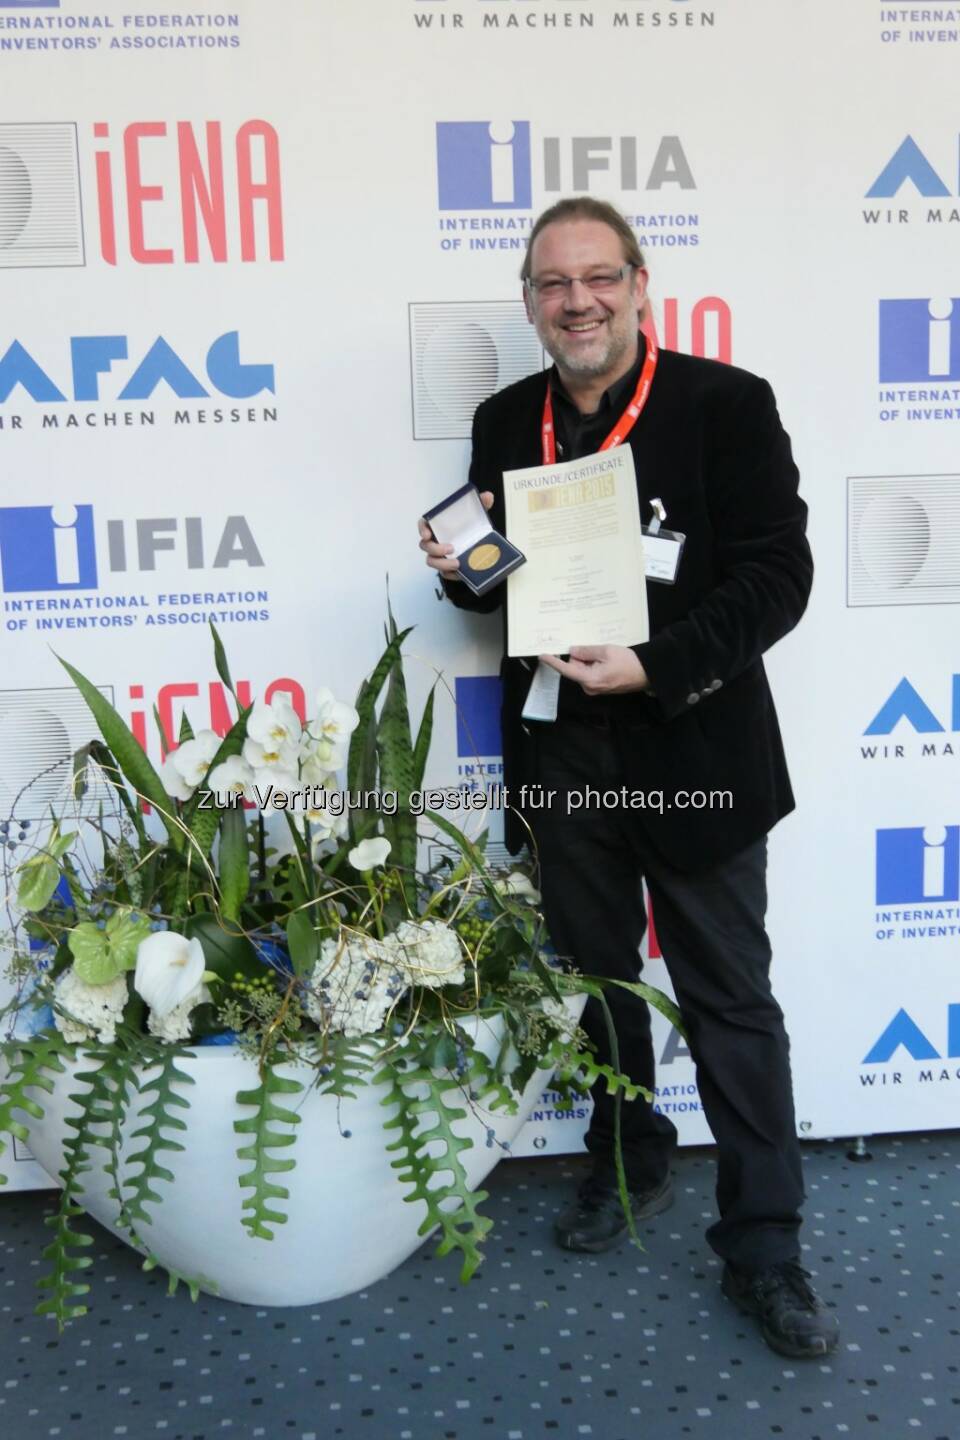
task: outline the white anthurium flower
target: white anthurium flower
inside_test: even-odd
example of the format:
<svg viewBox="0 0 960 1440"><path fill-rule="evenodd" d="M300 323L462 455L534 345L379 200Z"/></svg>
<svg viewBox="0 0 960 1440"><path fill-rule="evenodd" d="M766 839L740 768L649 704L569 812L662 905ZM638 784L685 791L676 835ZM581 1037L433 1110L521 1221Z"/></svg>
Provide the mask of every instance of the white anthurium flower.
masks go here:
<svg viewBox="0 0 960 1440"><path fill-rule="evenodd" d="M152 934L139 944L134 979L134 988L161 1020L186 999L201 981L205 970L204 956L200 942L168 931L161 931Z"/></svg>
<svg viewBox="0 0 960 1440"><path fill-rule="evenodd" d="M494 882L496 890L502 894L513 896L527 901L532 905L540 904L541 894L532 884L529 878L522 871L514 871L504 878Z"/></svg>
<svg viewBox="0 0 960 1440"><path fill-rule="evenodd" d="M160 768L160 779L166 793L173 799L181 801L188 800L193 795L195 787L188 785L174 763L175 755L171 754L164 759Z"/></svg>
<svg viewBox="0 0 960 1440"><path fill-rule="evenodd" d="M353 706L337 701L329 689L323 688L316 693L316 702L317 713L308 723L307 729L315 739L324 739L337 745L344 745L359 723L359 714Z"/></svg>
<svg viewBox="0 0 960 1440"><path fill-rule="evenodd" d="M179 773L185 783L194 788L200 784L221 744L220 739L213 730L200 730L192 740L185 741L169 757L175 770Z"/></svg>
<svg viewBox="0 0 960 1440"><path fill-rule="evenodd" d="M368 871L384 864L391 848L390 841L382 837L366 838L348 852L348 859L351 865L359 871Z"/></svg>
<svg viewBox="0 0 960 1440"><path fill-rule="evenodd" d="M233 795L240 795L247 800L253 800L252 787L255 778L253 769L239 756L232 756L211 770L207 780L207 786L217 797L218 803L226 804Z"/></svg>

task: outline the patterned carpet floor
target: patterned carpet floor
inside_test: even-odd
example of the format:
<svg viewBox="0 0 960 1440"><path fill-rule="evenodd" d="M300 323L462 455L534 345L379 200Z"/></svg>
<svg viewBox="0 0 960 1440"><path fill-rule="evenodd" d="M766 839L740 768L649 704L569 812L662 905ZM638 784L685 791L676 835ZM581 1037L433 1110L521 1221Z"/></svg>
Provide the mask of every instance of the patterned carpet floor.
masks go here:
<svg viewBox="0 0 960 1440"><path fill-rule="evenodd" d="M342 1301L288 1310L256 1309L211 1299L167 1298L163 1278L140 1271L138 1257L98 1228L90 1313L59 1336L53 1324L32 1314L50 1193L0 1195L0 1434L7 1440L107 1440L111 1437L211 1440L219 1436L306 1440L529 1440L595 1437L599 1440L752 1440L781 1435L788 1439L956 1440L960 1433L960 1134L948 1131L927 1137L875 1137L868 1163L853 1163L845 1143L803 1145L807 1192L804 1259L821 1294L842 1318L842 1346L828 1362L791 1362L774 1355L719 1291L720 1266L702 1238L713 1212L711 1151L682 1150L675 1161L676 1205L641 1228L644 1251L628 1246L596 1258L556 1250L551 1225L585 1169L581 1158L502 1162L491 1178L488 1211L495 1220L483 1268L468 1286L460 1285L455 1257L434 1258L432 1242L381 1283ZM317 1245L337 1244L318 1219Z"/></svg>

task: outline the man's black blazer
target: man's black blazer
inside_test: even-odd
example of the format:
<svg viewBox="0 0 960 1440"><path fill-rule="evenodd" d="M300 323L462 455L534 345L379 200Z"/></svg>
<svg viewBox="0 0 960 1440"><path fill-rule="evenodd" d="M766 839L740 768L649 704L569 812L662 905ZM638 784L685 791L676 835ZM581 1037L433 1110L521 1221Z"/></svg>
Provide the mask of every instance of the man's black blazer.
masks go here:
<svg viewBox="0 0 960 1440"><path fill-rule="evenodd" d="M665 813L632 812L661 857L676 868L691 872L719 862L760 837L794 806L778 723L761 656L797 623L806 607L814 566L805 534L806 506L797 493L798 474L769 384L742 369L663 350L648 405L628 437L636 467L642 522L651 520L650 498L660 496L667 511L666 527L687 535L675 585L648 583L650 640L634 647L650 679L652 694L642 692L600 702L630 724L630 787L665 791ZM547 372L514 383L479 406L474 419L470 481L494 493L493 524L505 528L502 471L541 464L541 423ZM504 781L514 799L521 783L537 783L537 723L522 722L520 714L532 674L529 664L503 659ZM506 585L478 598L460 582L447 583L447 595L461 608L490 612L504 603ZM675 792L731 790L733 808L680 808L674 801ZM508 814L507 844L516 851L526 837L526 829Z"/></svg>

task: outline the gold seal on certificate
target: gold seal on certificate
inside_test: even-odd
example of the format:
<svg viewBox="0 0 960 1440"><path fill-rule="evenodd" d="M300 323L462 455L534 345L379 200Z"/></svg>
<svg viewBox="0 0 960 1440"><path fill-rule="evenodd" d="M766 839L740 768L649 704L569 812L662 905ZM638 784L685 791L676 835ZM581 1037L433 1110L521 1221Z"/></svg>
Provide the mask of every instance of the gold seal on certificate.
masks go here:
<svg viewBox="0 0 960 1440"><path fill-rule="evenodd" d="M481 572L490 569L498 563L501 557L501 549L498 545L491 543L484 543L475 547L467 556L467 564L473 569Z"/></svg>
<svg viewBox="0 0 960 1440"><path fill-rule="evenodd" d="M649 637L643 537L633 456L629 445L619 445L574 461L508 471L504 475L506 526L511 542L521 548L529 563L509 576L507 598L508 654L514 656L565 655L573 645L636 645Z"/></svg>

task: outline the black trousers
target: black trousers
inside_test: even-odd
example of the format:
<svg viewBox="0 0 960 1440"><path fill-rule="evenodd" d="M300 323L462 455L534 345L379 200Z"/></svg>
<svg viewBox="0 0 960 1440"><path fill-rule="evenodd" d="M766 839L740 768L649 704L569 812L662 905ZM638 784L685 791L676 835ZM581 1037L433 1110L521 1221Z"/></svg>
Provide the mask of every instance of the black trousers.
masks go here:
<svg viewBox="0 0 960 1440"><path fill-rule="evenodd" d="M706 1233L719 1256L745 1268L759 1268L797 1257L803 1185L794 1114L787 1034L769 983L770 947L764 924L766 905L766 838L706 872L681 873L663 864L645 839L641 817L625 808L568 808L567 792L619 790L634 767L625 763L629 747L643 738L625 728L562 719L553 725L537 726L538 778L545 791L556 791L552 806L529 814L537 846L545 917L555 947L585 974L636 980L642 963L637 950L647 924L641 882L645 877L653 902L658 938L686 1027L701 1098L718 1149L717 1198L720 1219ZM629 1184L641 1188L664 1179L677 1135L672 1122L641 1098L622 1104L620 1125ZM613 986L606 992L614 1018L622 1070L652 1092L656 1077L647 1004ZM586 1142L597 1170L613 1169L614 1102L601 1084L594 1088L595 1109ZM604 1061L611 1061L608 1033L598 1001L589 1001L582 1022Z"/></svg>

